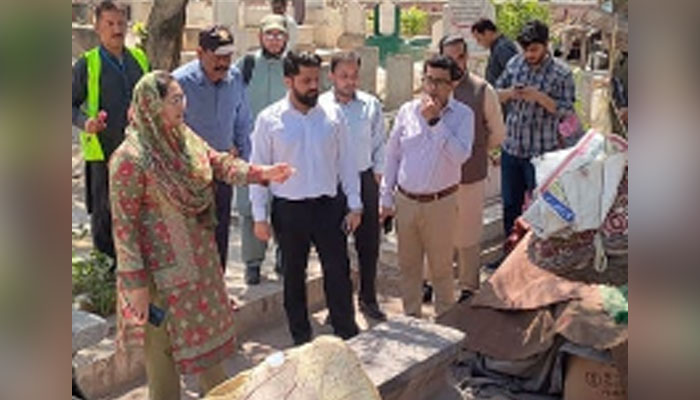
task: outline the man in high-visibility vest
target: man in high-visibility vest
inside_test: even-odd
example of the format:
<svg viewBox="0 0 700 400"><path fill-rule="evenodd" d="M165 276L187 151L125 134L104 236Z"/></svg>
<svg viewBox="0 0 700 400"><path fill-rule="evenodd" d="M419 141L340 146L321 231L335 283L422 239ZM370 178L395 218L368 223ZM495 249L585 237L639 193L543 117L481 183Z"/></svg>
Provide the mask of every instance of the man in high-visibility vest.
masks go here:
<svg viewBox="0 0 700 400"><path fill-rule="evenodd" d="M72 124L82 131L80 136L85 164L86 204L87 210L90 215L91 231L94 247L100 252L115 258L109 200L107 163L112 152L120 145L124 138L124 130L128 123L127 113L134 85L149 68L145 53L139 49L125 47L126 19L125 11L111 1L103 1L97 6L95 28L101 45L88 51L74 64L72 72Z"/></svg>

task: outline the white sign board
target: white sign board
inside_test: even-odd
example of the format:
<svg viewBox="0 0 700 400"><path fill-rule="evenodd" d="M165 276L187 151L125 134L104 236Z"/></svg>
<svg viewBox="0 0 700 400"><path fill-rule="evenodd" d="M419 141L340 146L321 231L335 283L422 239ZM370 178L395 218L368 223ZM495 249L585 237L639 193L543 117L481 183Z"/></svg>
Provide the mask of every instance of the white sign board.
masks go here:
<svg viewBox="0 0 700 400"><path fill-rule="evenodd" d="M467 40L470 54L485 53L487 50L477 44L471 33L471 28L474 23L482 18L488 18L495 22L495 10L490 0L449 0L449 13L446 29L450 34L461 34Z"/></svg>

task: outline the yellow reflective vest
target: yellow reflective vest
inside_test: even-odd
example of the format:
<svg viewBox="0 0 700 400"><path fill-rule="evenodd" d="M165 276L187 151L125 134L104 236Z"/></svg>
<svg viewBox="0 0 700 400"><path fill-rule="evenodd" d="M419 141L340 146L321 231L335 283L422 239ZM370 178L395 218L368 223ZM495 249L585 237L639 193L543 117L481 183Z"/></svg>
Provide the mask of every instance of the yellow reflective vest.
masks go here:
<svg viewBox="0 0 700 400"><path fill-rule="evenodd" d="M86 113L89 118L96 118L99 111L101 62L100 52L98 46L84 53L87 69L87 86ZM104 161L104 154L97 135L83 131L80 134L81 147L85 161ZM148 60L144 51L138 48L134 48L126 47L127 52L135 59L145 74L150 68Z"/></svg>

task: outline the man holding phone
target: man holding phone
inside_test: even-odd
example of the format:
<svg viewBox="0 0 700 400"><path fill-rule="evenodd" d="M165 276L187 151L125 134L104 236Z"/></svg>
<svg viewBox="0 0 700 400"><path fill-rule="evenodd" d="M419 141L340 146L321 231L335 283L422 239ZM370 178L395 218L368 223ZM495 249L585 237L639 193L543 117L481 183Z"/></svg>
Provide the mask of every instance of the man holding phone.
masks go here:
<svg viewBox="0 0 700 400"><path fill-rule="evenodd" d="M572 72L565 63L554 58L548 50L549 36L549 27L540 21L534 20L526 24L517 38L524 52L512 58L495 85L501 102L509 105L506 123L507 135L502 147L501 166L501 180L505 235L510 235L515 220L521 215L525 194L533 190L535 186L534 167L530 161L531 158L559 148L558 131L561 119L574 112L575 90Z"/></svg>
<svg viewBox="0 0 700 400"><path fill-rule="evenodd" d="M425 62L423 70L423 97L404 104L399 110L387 145L384 174L380 189L380 218L382 222L394 212L394 190L398 191L396 202L399 265L402 273L401 286L404 314L416 317L421 317L422 294L423 260L426 254L436 297L436 315L444 314L455 301L452 267L453 243L452 238L457 218L457 193L461 176L461 166L470 157L474 133L474 114L470 108L452 97L452 92L462 76L462 72L452 59L443 55L436 55Z"/></svg>

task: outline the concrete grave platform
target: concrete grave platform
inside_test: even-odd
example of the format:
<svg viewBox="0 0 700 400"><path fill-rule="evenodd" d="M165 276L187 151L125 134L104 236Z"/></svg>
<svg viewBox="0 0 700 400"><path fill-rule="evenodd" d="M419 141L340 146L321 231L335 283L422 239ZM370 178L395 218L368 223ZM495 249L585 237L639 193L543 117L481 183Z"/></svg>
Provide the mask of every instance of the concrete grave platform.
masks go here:
<svg viewBox="0 0 700 400"><path fill-rule="evenodd" d="M418 319L404 316L395 316L388 321L360 334L347 342L361 360L364 370L379 390L384 400L416 400L460 398L459 393L454 390L449 368L452 363L456 360L465 337L464 333L454 329Z"/></svg>
<svg viewBox="0 0 700 400"><path fill-rule="evenodd" d="M78 310L72 310L72 352L74 353L82 349L95 345L104 339L108 335L109 327L106 320L94 314Z"/></svg>

